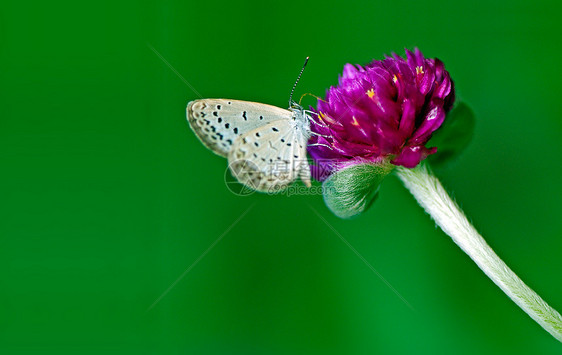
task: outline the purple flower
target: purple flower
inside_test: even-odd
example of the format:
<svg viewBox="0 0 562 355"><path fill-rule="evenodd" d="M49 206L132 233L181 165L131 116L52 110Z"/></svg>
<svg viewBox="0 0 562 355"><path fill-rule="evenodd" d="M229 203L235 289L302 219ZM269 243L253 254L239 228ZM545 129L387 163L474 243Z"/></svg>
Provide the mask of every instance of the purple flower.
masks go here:
<svg viewBox="0 0 562 355"><path fill-rule="evenodd" d="M381 163L390 161L391 164L412 168L429 155L435 153L437 148L429 148L425 146L434 131L441 126L454 101L454 85L442 62L437 59L426 59L417 48L414 53L406 50L406 60L395 54L383 60L375 60L364 66L346 64L337 86L328 89L325 100L318 100L316 112L311 128L314 133L310 141L309 152L316 164L313 173L318 180L323 181L333 172L352 165L363 163Z"/></svg>

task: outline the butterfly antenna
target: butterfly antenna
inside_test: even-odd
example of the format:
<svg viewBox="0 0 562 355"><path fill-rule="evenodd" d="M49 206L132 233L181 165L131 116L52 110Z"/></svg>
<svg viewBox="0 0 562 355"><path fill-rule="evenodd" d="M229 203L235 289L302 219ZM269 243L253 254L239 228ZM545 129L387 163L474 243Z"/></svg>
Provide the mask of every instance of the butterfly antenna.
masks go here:
<svg viewBox="0 0 562 355"><path fill-rule="evenodd" d="M293 103L292 99L294 91L298 83L305 68L308 62L309 58L310 57L306 57L305 61L301 70L294 85L293 86L290 94L289 103L289 107L293 107Z"/></svg>
<svg viewBox="0 0 562 355"><path fill-rule="evenodd" d="M299 100L299 105L301 104L302 100L305 96L311 96L315 98L320 101L326 102L325 100L318 96L311 93L305 93L302 95L301 96Z"/></svg>

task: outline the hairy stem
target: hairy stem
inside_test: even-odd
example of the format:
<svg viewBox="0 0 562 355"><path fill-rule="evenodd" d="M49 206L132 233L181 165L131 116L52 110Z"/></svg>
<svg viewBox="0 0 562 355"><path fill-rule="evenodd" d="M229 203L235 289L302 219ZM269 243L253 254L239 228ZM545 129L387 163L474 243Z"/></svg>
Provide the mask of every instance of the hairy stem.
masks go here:
<svg viewBox="0 0 562 355"><path fill-rule="evenodd" d="M420 164L417 168L411 169L401 167L397 168L397 174L419 203L441 228L484 272L498 286L520 307L532 318L557 339L562 342L562 318L558 312L547 304L542 298L531 289L502 261L471 224L455 202L450 197L439 181L425 164Z"/></svg>

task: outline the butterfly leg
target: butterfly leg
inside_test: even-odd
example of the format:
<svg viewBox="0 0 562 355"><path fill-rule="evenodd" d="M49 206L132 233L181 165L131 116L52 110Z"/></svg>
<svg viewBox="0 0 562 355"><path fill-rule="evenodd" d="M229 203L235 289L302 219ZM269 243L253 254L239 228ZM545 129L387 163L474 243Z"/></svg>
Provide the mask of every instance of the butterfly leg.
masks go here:
<svg viewBox="0 0 562 355"><path fill-rule="evenodd" d="M329 128L330 127L324 124L319 122L312 117L315 115L316 115L316 113L312 111L308 110L303 110L303 111L307 116L309 120L310 120L317 125L320 126L327 128Z"/></svg>
<svg viewBox="0 0 562 355"><path fill-rule="evenodd" d="M330 135L325 135L314 132L311 131L310 134L312 135L319 136L325 138L334 138Z"/></svg>
<svg viewBox="0 0 562 355"><path fill-rule="evenodd" d="M334 149L330 146L325 144L317 143L313 143L315 144L310 144L308 145L309 147L314 146L321 146L329 148L331 150L332 150Z"/></svg>

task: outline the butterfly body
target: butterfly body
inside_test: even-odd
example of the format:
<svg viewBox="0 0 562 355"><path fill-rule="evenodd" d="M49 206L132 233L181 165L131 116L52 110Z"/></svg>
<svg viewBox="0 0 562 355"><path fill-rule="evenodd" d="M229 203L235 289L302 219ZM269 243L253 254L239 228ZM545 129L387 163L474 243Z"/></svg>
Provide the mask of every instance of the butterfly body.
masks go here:
<svg viewBox="0 0 562 355"><path fill-rule="evenodd" d="M204 145L216 154L228 158L229 166L232 173L241 183L255 190L263 192L277 192L283 189L299 178L310 187L310 172L306 152L307 143L311 135L309 117L303 109L297 105L285 110L271 105L237 100L219 99L203 99L190 102L187 107L187 116L190 126Z"/></svg>

